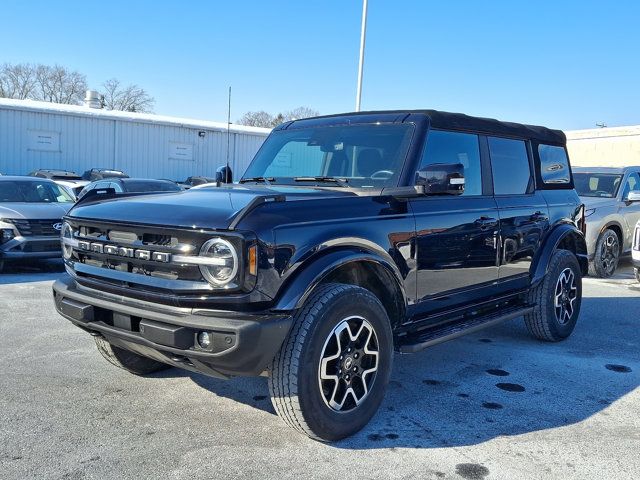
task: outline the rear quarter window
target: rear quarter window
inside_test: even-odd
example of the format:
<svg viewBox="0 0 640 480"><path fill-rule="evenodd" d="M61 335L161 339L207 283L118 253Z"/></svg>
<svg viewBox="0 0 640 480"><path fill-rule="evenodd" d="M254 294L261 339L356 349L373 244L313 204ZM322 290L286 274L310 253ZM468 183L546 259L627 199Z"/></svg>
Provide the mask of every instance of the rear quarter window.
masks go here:
<svg viewBox="0 0 640 480"><path fill-rule="evenodd" d="M566 151L563 147L543 144L539 144L537 150L540 161L540 166L541 178L544 184L551 185L566 185L571 183L571 179L569 163Z"/></svg>

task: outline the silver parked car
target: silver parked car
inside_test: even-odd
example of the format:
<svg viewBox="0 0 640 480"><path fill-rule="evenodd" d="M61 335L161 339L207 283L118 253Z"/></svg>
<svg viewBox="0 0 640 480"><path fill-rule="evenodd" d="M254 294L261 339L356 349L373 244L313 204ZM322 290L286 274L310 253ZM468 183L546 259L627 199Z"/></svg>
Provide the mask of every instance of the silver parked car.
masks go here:
<svg viewBox="0 0 640 480"><path fill-rule="evenodd" d="M615 272L621 255L630 253L632 246L634 226L640 218L640 166L635 167L574 167L573 172L575 188L584 203L587 229L586 239L590 263L589 270L590 275L603 278L610 277Z"/></svg>
<svg viewBox="0 0 640 480"><path fill-rule="evenodd" d="M1 176L0 181L0 272L6 261L51 258L61 257L60 231L62 224L62 218L73 205L74 200L66 190L50 180L35 177Z"/></svg>
<svg viewBox="0 0 640 480"><path fill-rule="evenodd" d="M633 235L632 256L632 260L634 268L634 273L637 281L640 282L640 222L639 220L635 227L635 230Z"/></svg>

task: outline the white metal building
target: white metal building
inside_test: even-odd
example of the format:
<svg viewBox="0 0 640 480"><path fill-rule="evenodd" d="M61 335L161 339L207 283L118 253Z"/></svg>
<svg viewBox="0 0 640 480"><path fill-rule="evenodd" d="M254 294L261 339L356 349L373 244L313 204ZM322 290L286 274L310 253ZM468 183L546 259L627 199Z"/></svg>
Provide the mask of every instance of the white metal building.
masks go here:
<svg viewBox="0 0 640 480"><path fill-rule="evenodd" d="M572 165L577 166L627 166L640 165L640 125L636 126L611 127L592 129L569 131L565 132L567 139L567 145Z"/></svg>
<svg viewBox="0 0 640 480"><path fill-rule="evenodd" d="M121 169L132 177L159 178L183 180L192 175L214 176L216 168L226 162L228 139L230 162L235 179L239 178L268 134L269 129L231 125L229 138L227 134L227 124L214 122L148 114L110 111L80 106L65 105L25 100L0 99L0 174L26 174L38 168L63 169L81 173L93 167Z"/></svg>

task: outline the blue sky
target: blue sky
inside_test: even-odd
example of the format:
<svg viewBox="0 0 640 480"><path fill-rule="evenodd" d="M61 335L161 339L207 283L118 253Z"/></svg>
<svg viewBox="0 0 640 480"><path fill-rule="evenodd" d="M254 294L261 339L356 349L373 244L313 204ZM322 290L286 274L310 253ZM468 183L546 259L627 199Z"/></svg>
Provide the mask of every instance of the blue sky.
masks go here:
<svg viewBox="0 0 640 480"><path fill-rule="evenodd" d="M0 62L58 63L85 73L93 89L110 77L145 87L156 99L155 113L215 120L225 120L227 86L233 86L232 120L248 110L283 111L305 104L324 114L354 110L362 0L250 1L44 1L4 0L0 33ZM640 124L640 1L502 1L370 0L362 104L362 109L433 108L567 129L594 127L597 122L616 125Z"/></svg>

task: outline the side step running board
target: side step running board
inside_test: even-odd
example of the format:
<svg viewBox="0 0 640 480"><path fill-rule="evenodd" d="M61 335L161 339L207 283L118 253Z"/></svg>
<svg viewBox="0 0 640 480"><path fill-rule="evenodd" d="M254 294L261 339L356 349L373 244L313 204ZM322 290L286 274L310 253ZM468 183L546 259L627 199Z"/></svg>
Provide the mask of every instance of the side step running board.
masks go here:
<svg viewBox="0 0 640 480"><path fill-rule="evenodd" d="M443 342L445 342L456 338L518 317L529 313L533 310L533 306L512 308L496 314L465 320L451 324L426 330L417 335L409 337L407 343L401 344L399 350L401 353L413 353Z"/></svg>

